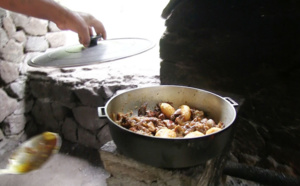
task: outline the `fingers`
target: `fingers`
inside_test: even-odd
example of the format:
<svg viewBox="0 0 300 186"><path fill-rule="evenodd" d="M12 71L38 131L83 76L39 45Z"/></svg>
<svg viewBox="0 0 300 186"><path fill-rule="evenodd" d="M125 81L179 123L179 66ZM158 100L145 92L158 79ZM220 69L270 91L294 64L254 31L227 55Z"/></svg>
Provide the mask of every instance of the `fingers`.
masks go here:
<svg viewBox="0 0 300 186"><path fill-rule="evenodd" d="M90 43L90 26L89 28L86 24L85 26L77 30L77 31L79 38L79 42L86 47L88 47Z"/></svg>
<svg viewBox="0 0 300 186"><path fill-rule="evenodd" d="M106 31L103 24L101 23L103 22L101 22L91 15L90 14L78 12L78 13L85 22L88 27L89 27L90 31L89 29L90 36L94 34L93 33L91 29L90 28L93 27L97 35L102 35L103 39L106 39L107 37Z"/></svg>
<svg viewBox="0 0 300 186"><path fill-rule="evenodd" d="M92 26L93 26L95 31L97 35L100 35L101 34L103 39L106 39L107 38L106 31L102 23L99 21L95 19L93 22Z"/></svg>

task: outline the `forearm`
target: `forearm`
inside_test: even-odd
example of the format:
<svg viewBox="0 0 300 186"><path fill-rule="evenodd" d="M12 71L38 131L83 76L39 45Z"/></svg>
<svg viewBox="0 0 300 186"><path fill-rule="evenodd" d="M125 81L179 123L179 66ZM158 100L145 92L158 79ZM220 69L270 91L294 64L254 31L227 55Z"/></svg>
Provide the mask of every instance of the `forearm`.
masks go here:
<svg viewBox="0 0 300 186"><path fill-rule="evenodd" d="M47 20L54 22L60 29L65 30L70 30L74 31L78 33L80 42L87 47L90 41L90 37L93 33L91 28L93 27L98 35L101 34L105 40L106 36L106 32L103 24L99 20L95 19L92 15L84 13L74 12L64 7L52 0L0 0L0 7L12 11L30 16Z"/></svg>
<svg viewBox="0 0 300 186"><path fill-rule="evenodd" d="M69 21L76 18L71 17L74 16L70 10L60 5L54 1L52 0L0 0L0 6L5 9L16 12L21 13L26 15L43 19L49 20L58 24L64 24L68 21Z"/></svg>

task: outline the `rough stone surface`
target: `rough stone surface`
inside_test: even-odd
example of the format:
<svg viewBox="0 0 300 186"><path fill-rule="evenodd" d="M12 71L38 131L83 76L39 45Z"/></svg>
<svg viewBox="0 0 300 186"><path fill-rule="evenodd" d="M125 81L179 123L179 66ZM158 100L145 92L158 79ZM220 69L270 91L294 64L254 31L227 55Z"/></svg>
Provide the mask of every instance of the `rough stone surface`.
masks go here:
<svg viewBox="0 0 300 186"><path fill-rule="evenodd" d="M81 127L79 127L78 130L78 142L87 146L87 147L96 148L94 149L99 149L101 146L101 144L97 139L96 135L89 131Z"/></svg>
<svg viewBox="0 0 300 186"><path fill-rule="evenodd" d="M0 48L2 48L6 45L9 40L8 36L5 30L0 27Z"/></svg>
<svg viewBox="0 0 300 186"><path fill-rule="evenodd" d="M77 136L77 124L75 120L71 118L66 118L66 119L62 126L62 133L64 138L73 142L77 142L78 141Z"/></svg>
<svg viewBox="0 0 300 186"><path fill-rule="evenodd" d="M3 26L7 33L9 38L13 38L12 37L15 33L16 32L16 28L11 17L6 17L2 19L3 23Z"/></svg>
<svg viewBox="0 0 300 186"><path fill-rule="evenodd" d="M7 89L7 93L8 92L10 96L20 99L23 99L25 97L26 91L26 81L21 79L18 79L18 80L10 84L9 85Z"/></svg>
<svg viewBox="0 0 300 186"><path fill-rule="evenodd" d="M66 86L61 86L56 84L52 84L50 81L46 80L47 81L40 80L38 81L30 81L30 91L31 89L33 95L38 98L50 98L57 101L61 101L62 104L67 107L72 108L73 108L75 104L74 99L75 101L75 96L71 89L67 89L69 88ZM64 95L63 97L60 95Z"/></svg>
<svg viewBox="0 0 300 186"><path fill-rule="evenodd" d="M27 41L26 44L25 48L26 52L42 52L46 51L49 47L49 45L45 37L46 36L29 36Z"/></svg>
<svg viewBox="0 0 300 186"><path fill-rule="evenodd" d="M108 121L106 121L106 123L99 131L97 135L97 138L100 143L100 147L102 147L106 142L107 144L107 142L112 140L112 138L110 134L108 122L107 124ZM98 148L97 150L99 150Z"/></svg>
<svg viewBox="0 0 300 186"><path fill-rule="evenodd" d="M23 55L23 48L22 44L16 42L15 40L11 39L10 39L4 47L0 49L0 52L1 56L4 60L12 62L21 63Z"/></svg>
<svg viewBox="0 0 300 186"><path fill-rule="evenodd" d="M46 37L46 38L49 43L50 48L55 48L60 47L65 45L66 41L66 37L64 32L49 32L51 33L47 33L45 37Z"/></svg>
<svg viewBox="0 0 300 186"><path fill-rule="evenodd" d="M105 121L98 118L98 115L97 108L85 107L76 107L72 109L74 116L76 120L82 127L91 131L96 131L100 128L105 124Z"/></svg>
<svg viewBox="0 0 300 186"><path fill-rule="evenodd" d="M24 100L26 99L21 99L23 100L18 101L18 104L16 110L15 109L14 114L18 115L28 113L32 109L34 101L31 98L30 100L28 99Z"/></svg>
<svg viewBox="0 0 300 186"><path fill-rule="evenodd" d="M50 21L48 25L48 28L49 32L56 32L60 31L60 30L55 23Z"/></svg>
<svg viewBox="0 0 300 186"><path fill-rule="evenodd" d="M53 101L51 105L52 109L54 118L58 121L64 121L67 116L70 115L69 111L70 113L69 109L64 106L60 103L55 101L54 103Z"/></svg>
<svg viewBox="0 0 300 186"><path fill-rule="evenodd" d="M12 18L14 22L14 23L16 26L16 28L20 29L25 27L28 23L30 18L29 17L22 14L20 14L13 12L9 12L9 14Z"/></svg>
<svg viewBox="0 0 300 186"><path fill-rule="evenodd" d="M32 113L36 123L45 127L45 129L47 129L51 131L59 132L60 131L60 127L58 122L54 117L52 112L51 103L49 100L36 100L36 101L32 110Z"/></svg>
<svg viewBox="0 0 300 186"><path fill-rule="evenodd" d="M113 96L114 94L114 90L110 89L112 88L108 86L110 85L103 85L100 90L100 94L103 95L104 100L105 99L107 99Z"/></svg>
<svg viewBox="0 0 300 186"><path fill-rule="evenodd" d="M30 17L27 23L28 24L23 25L24 30L28 35L37 36L45 35L47 33L48 29L48 21L46 20L39 19Z"/></svg>
<svg viewBox="0 0 300 186"><path fill-rule="evenodd" d="M18 65L13 63L0 60L0 76L2 81L6 84L10 83L16 80L19 76Z"/></svg>
<svg viewBox="0 0 300 186"><path fill-rule="evenodd" d="M4 133L8 136L12 135L16 135L24 131L25 125L27 121L25 116L23 115L14 115L14 114L9 116L4 120L2 128Z"/></svg>
<svg viewBox="0 0 300 186"><path fill-rule="evenodd" d="M17 106L17 101L14 99L10 97L1 89L0 90L0 98L1 102L0 113L0 123L8 116L16 110Z"/></svg>
<svg viewBox="0 0 300 186"><path fill-rule="evenodd" d="M98 94L95 92L93 87L89 88L84 87L80 88L79 87L74 91L76 95L79 99L82 104L85 105L93 107L103 106L104 105L104 101L101 95L102 94Z"/></svg>
<svg viewBox="0 0 300 186"><path fill-rule="evenodd" d="M0 131L0 144L5 138L5 137L1 129Z"/></svg>
<svg viewBox="0 0 300 186"><path fill-rule="evenodd" d="M26 34L25 34L23 30L21 30L16 32L15 32L13 36L14 39L18 42L23 44L24 46L27 40Z"/></svg>

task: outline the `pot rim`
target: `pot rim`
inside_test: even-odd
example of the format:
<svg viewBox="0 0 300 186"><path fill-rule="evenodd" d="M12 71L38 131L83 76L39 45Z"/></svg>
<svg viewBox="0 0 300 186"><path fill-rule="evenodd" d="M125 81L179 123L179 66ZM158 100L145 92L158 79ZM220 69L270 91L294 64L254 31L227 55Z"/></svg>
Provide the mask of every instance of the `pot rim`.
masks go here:
<svg viewBox="0 0 300 186"><path fill-rule="evenodd" d="M131 89L123 92L117 95L115 95L109 99L104 108L105 110L106 116L109 120L109 126L111 125L115 125L121 129L128 132L132 133L132 134L147 138L161 139L166 140L185 140L187 141L193 139L198 139L207 138L214 135L225 132L234 122L236 118L236 111L232 103L225 99L226 98L219 95L209 91L202 89L192 87L177 85L156 85L154 86L140 87ZM110 103L111 102L117 97L118 97L126 93L136 91L142 89L156 88L158 87L169 87L182 88L193 89L198 91L199 90L217 97L228 103L229 107L230 106L234 113L234 115L231 120L230 123L225 126L222 130L209 134L202 136L188 138L180 137L172 138L168 138L153 136L149 136L142 134L137 133L129 130L119 125L113 121L109 115L107 115L107 108Z"/></svg>

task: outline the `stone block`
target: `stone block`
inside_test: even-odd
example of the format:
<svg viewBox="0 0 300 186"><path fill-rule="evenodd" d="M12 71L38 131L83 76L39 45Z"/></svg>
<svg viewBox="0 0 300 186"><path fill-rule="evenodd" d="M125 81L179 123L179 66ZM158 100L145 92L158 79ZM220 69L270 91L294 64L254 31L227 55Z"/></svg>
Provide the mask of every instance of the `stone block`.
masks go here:
<svg viewBox="0 0 300 186"><path fill-rule="evenodd" d="M8 36L5 30L0 27L0 49L4 47L9 40Z"/></svg>
<svg viewBox="0 0 300 186"><path fill-rule="evenodd" d="M57 84L53 81L54 82L50 81L41 79L39 80L31 80L29 84L31 92L35 97L40 98L47 98L59 102L64 106L68 108L73 108L75 104L75 96L70 87Z"/></svg>
<svg viewBox="0 0 300 186"><path fill-rule="evenodd" d="M0 49L1 56L4 60L12 62L21 63L23 55L23 48L22 44L19 43L12 39L10 39L4 47Z"/></svg>
<svg viewBox="0 0 300 186"><path fill-rule="evenodd" d="M49 47L49 44L44 36L29 36L25 46L25 51L28 52L42 52L46 51Z"/></svg>
<svg viewBox="0 0 300 186"><path fill-rule="evenodd" d="M10 96L20 99L23 99L25 97L26 91L26 85L24 80L19 79L14 82L10 83L7 89L7 93L8 92Z"/></svg>
<svg viewBox="0 0 300 186"><path fill-rule="evenodd" d="M39 19L32 17L30 17L27 24L23 25L24 30L28 35L37 36L45 35L47 33L48 29L48 22L47 20Z"/></svg>
<svg viewBox="0 0 300 186"><path fill-rule="evenodd" d="M65 122L62 125L62 133L64 138L68 140L73 142L77 142L78 141L77 136L77 127L78 129L76 121L72 118L66 118Z"/></svg>
<svg viewBox="0 0 300 186"><path fill-rule="evenodd" d="M16 110L17 106L17 100L12 98L8 96L4 90L0 89L0 98L1 102L0 109L0 123L7 117Z"/></svg>
<svg viewBox="0 0 300 186"><path fill-rule="evenodd" d="M25 115L21 114L22 115L17 115L13 114L9 116L4 120L2 126L3 124L2 129L6 136L16 135L20 133L24 130L26 122L27 122Z"/></svg>
<svg viewBox="0 0 300 186"><path fill-rule="evenodd" d="M106 143L112 140L112 137L111 137L108 124L107 124L105 125L104 125L98 133L97 136L98 141L100 142L100 146L102 146Z"/></svg>
<svg viewBox="0 0 300 186"><path fill-rule="evenodd" d="M22 29L28 24L30 18L29 17L22 14L17 13L13 12L9 12L9 14L12 18L14 23L17 28Z"/></svg>
<svg viewBox="0 0 300 186"><path fill-rule="evenodd" d="M23 30L22 30L15 32L13 36L13 37L16 41L20 43L25 44L27 40L27 38Z"/></svg>
<svg viewBox="0 0 300 186"><path fill-rule="evenodd" d="M11 17L6 17L2 19L3 23L3 26L7 33L10 39L11 39L14 34L15 34L16 30L16 28Z"/></svg>
<svg viewBox="0 0 300 186"><path fill-rule="evenodd" d="M10 83L16 80L19 76L19 65L14 63L3 61L0 60L0 79L6 84Z"/></svg>
<svg viewBox="0 0 300 186"><path fill-rule="evenodd" d="M102 95L104 99L107 99L113 96L114 94L114 90L110 89L112 88L105 84L103 85L102 85L99 91L100 93L100 95Z"/></svg>
<svg viewBox="0 0 300 186"><path fill-rule="evenodd" d="M91 148L98 149L101 147L100 143L97 139L96 135L89 131L81 127L79 127L78 130L78 141L79 143Z"/></svg>
<svg viewBox="0 0 300 186"><path fill-rule="evenodd" d="M45 37L46 37L47 41L49 42L50 48L55 48L60 47L65 45L66 41L66 34L63 32L49 32L51 33L47 33Z"/></svg>
<svg viewBox="0 0 300 186"><path fill-rule="evenodd" d="M60 128L60 126L57 120L54 118L52 110L50 101L45 99L43 100L40 99L36 101L33 108L32 109L32 113L33 117L38 124L46 127L44 128L55 132L59 132Z"/></svg>
<svg viewBox="0 0 300 186"><path fill-rule="evenodd" d="M60 30L54 22L50 21L49 20L48 28L49 32L56 32L60 31Z"/></svg>
<svg viewBox="0 0 300 186"><path fill-rule="evenodd" d="M74 91L76 95L79 99L82 104L86 106L95 107L103 106L104 105L104 101L101 94L100 95L96 93L92 87L83 87L81 88L76 88Z"/></svg>
<svg viewBox="0 0 300 186"><path fill-rule="evenodd" d="M105 120L100 119L98 116L97 108L94 108L81 106L80 107L76 107L72 109L73 114L75 119L80 125L81 126L86 129L89 130L94 133L104 125L105 125Z"/></svg>
<svg viewBox="0 0 300 186"><path fill-rule="evenodd" d="M54 118L58 121L64 121L66 116L71 112L71 110L67 108L58 102L53 102L51 105L53 113Z"/></svg>
<svg viewBox="0 0 300 186"><path fill-rule="evenodd" d="M33 120L29 120L26 124L25 131L26 135L29 137L33 136L39 133L40 133L41 130L40 130L38 125Z"/></svg>
<svg viewBox="0 0 300 186"><path fill-rule="evenodd" d="M24 100L26 99L21 99L23 100L18 101L17 107L15 111L14 110L14 114L24 114L30 112L33 106L34 101L31 98L30 100L28 99Z"/></svg>
<svg viewBox="0 0 300 186"><path fill-rule="evenodd" d="M58 83L54 81L52 81L50 86L48 90L50 91L48 94L49 98L50 98L55 101L59 102L64 106L68 108L72 108L75 106L76 102L76 97L72 89L73 87L72 88L73 84L69 85L68 84L64 82L60 82Z"/></svg>
<svg viewBox="0 0 300 186"><path fill-rule="evenodd" d="M4 140L5 138L5 137L1 129L0 130L0 142Z"/></svg>

